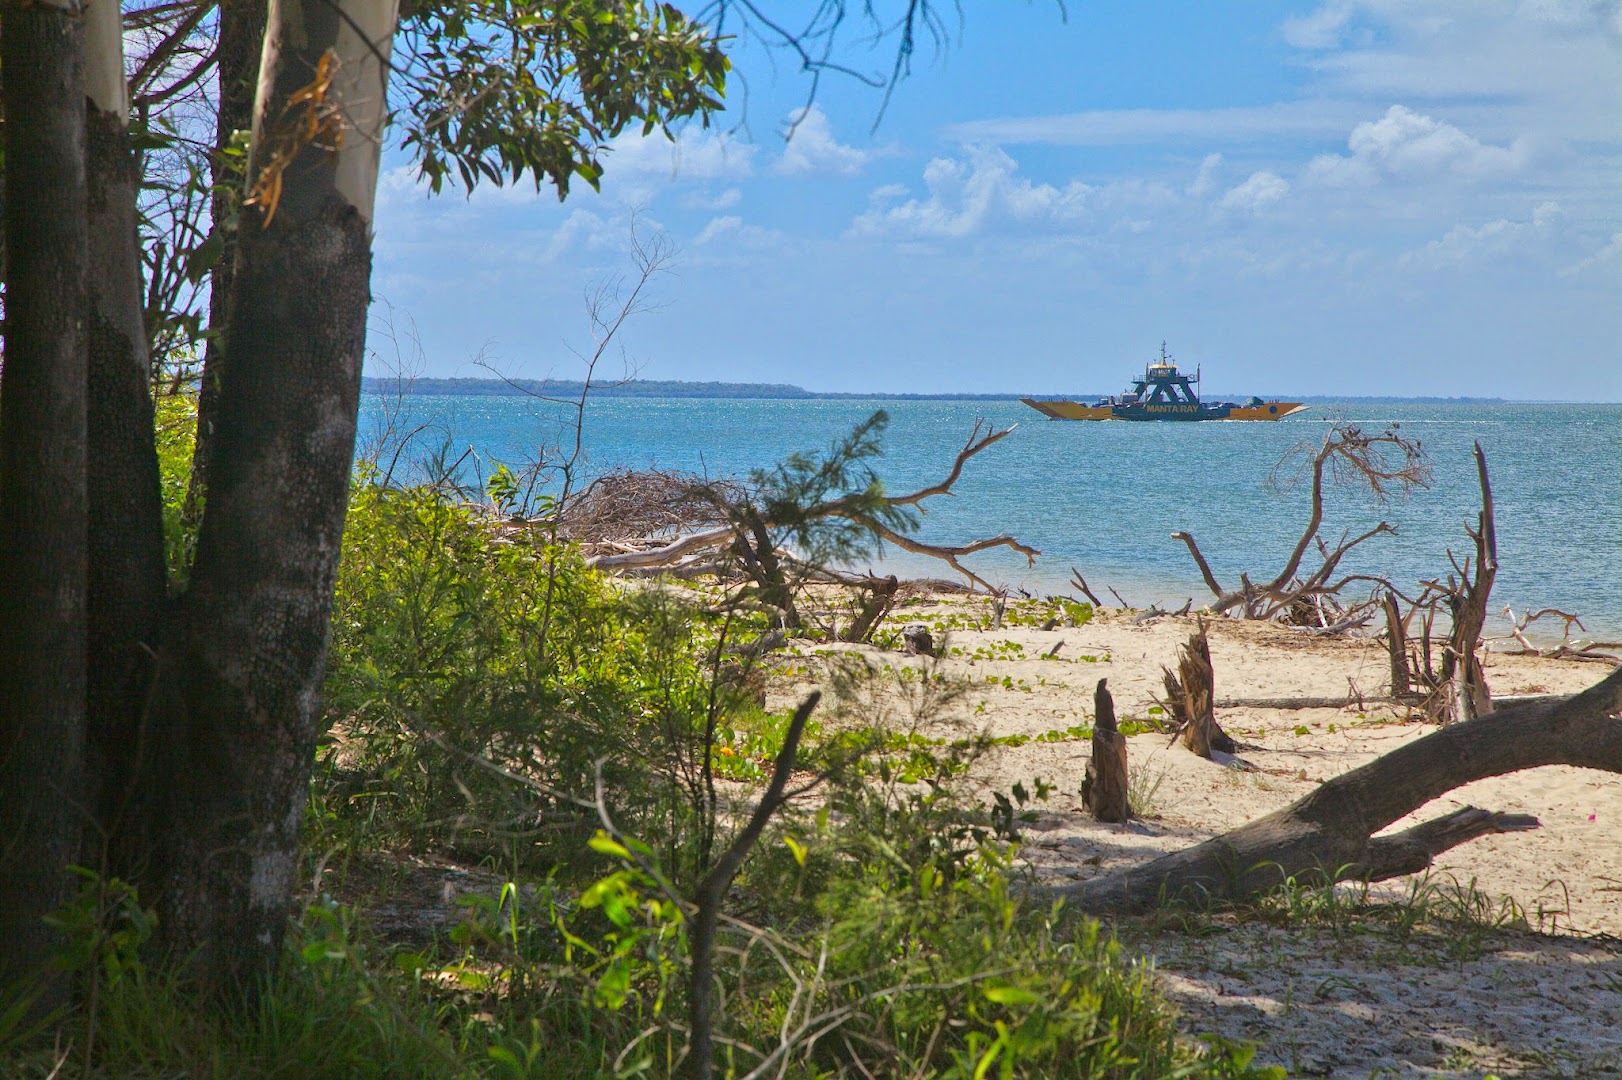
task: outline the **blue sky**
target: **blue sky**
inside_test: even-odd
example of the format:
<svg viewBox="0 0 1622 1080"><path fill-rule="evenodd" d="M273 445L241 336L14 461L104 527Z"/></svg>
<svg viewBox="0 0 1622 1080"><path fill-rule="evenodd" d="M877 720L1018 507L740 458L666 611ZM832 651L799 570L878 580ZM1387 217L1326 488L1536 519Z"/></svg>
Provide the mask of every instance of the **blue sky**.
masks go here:
<svg viewBox="0 0 1622 1080"><path fill-rule="evenodd" d="M875 131L881 96L851 80L828 76L791 141L782 132L804 106L809 85L787 58L750 43L736 50L730 111L707 130L691 125L674 141L623 136L608 157L601 195L580 187L565 203L527 186L429 198L401 158L387 158L377 214L374 325L415 326L423 375L480 375L476 355L519 377L577 377L591 342L584 295L628 270L632 224L670 240L676 255L652 286L656 306L626 328L607 373L629 364L645 378L788 382L819 391L1114 392L1164 341L1186 365L1202 364L1210 393L1467 395L1622 402L1622 4L1615 0L1336 0L1314 3L1147 0L1030 5L967 0L942 51L924 43ZM843 57L860 70L885 71L892 53L852 37ZM377 332L373 344L387 358L395 348Z"/></svg>

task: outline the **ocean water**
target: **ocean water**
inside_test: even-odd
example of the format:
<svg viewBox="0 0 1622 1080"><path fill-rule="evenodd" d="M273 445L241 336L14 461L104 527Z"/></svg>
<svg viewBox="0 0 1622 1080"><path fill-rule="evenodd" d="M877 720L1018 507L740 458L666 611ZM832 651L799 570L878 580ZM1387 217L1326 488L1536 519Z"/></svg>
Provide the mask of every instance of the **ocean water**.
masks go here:
<svg viewBox="0 0 1622 1080"><path fill-rule="evenodd" d="M969 462L952 495L928 501L919 538L949 544L1007 532L1043 552L1033 565L1006 549L987 552L970 560L983 577L1034 593L1064 593L1073 566L1102 597L1110 586L1136 606L1210 597L1186 548L1169 534L1191 531L1223 585L1237 585L1240 571L1265 581L1280 569L1308 516L1308 489L1278 487L1275 466L1294 445L1320 442L1333 420L1351 421L1371 430L1394 424L1421 442L1434 478L1429 488L1377 505L1364 490L1333 491L1323 535L1330 539L1388 521L1398 532L1367 541L1342 564L1343 571L1382 574L1411 594L1422 580L1447 576L1450 556L1474 552L1465 530L1480 509L1472 446L1478 440L1486 453L1495 500L1500 570L1493 593L1495 612L1553 607L1580 615L1591 639L1622 640L1622 404L1328 404L1276 423L1096 423L1049 421L1017 401L601 399L588 404L582 436L581 478L618 468L662 468L719 478L768 467L793 451L820 451L880 407L892 418L874 469L892 492L909 491L942 479L979 420L1014 432ZM401 458L409 462L441 442L473 469L569 453L574 439L567 409L521 397L416 397L403 398L404 426L430 425ZM892 549L865 564L904 574L951 577L949 567ZM361 442L381 423L386 400L369 394L363 402Z"/></svg>

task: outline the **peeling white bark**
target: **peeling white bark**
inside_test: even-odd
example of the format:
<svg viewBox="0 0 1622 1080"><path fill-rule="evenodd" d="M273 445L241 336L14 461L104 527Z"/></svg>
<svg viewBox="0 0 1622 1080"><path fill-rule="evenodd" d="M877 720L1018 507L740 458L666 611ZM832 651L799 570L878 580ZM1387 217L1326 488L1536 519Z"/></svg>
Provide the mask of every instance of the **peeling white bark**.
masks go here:
<svg viewBox="0 0 1622 1080"><path fill-rule="evenodd" d="M392 38L398 21L398 0L339 0L339 12L344 16L335 47L340 64L333 86L344 113L345 139L338 156L335 184L340 194L358 210L370 229L374 209L382 140L387 118L387 85Z"/></svg>
<svg viewBox="0 0 1622 1080"><path fill-rule="evenodd" d="M398 25L398 0L271 0L255 102L255 144L284 121L271 111L279 107L278 86L287 94L288 63L299 65L299 82L312 77L319 59L330 50L337 61L324 103L336 107L342 123L342 143L333 155L333 188L340 198L356 209L369 230L374 210L382 141L387 121L387 88L393 37ZM259 173L251 167L248 182L251 188Z"/></svg>
<svg viewBox="0 0 1622 1080"><path fill-rule="evenodd" d="M121 12L118 0L89 0L85 8L85 93L92 106L101 112L115 115L121 124L128 124L129 108L128 91L123 69Z"/></svg>
<svg viewBox="0 0 1622 1080"><path fill-rule="evenodd" d="M266 129L265 111L274 97L275 82L279 67L280 55L284 48L295 51L301 48L305 39L301 0L270 0L255 96L253 130L256 140ZM251 186L255 178L251 168L246 182Z"/></svg>

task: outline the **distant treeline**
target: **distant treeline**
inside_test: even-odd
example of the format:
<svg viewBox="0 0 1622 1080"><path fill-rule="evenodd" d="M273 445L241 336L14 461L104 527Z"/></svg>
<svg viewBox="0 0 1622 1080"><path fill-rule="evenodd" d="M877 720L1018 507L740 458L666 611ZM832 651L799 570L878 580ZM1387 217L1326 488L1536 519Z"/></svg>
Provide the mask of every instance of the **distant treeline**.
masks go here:
<svg viewBox="0 0 1622 1080"><path fill-rule="evenodd" d="M861 399L1010 400L1022 396L1017 394L995 394L814 392L791 384L761 383L701 382L638 379L625 382L594 384L590 392L593 398L824 399ZM362 392L380 394L404 393L418 395L491 396L534 395L566 399L578 397L584 388L580 381L544 379L444 378L397 379L364 377Z"/></svg>
<svg viewBox="0 0 1622 1080"><path fill-rule="evenodd" d="M547 379L447 378L424 378L405 379L368 377L363 379L363 392L385 394L404 393L422 395L489 396L536 395L564 398L578 397L585 387L580 381ZM699 382L638 379L620 383L594 384L591 391L593 397L676 398L810 398L818 396L799 387L786 384Z"/></svg>
<svg viewBox="0 0 1622 1080"><path fill-rule="evenodd" d="M1397 396L1393 395L1371 396L1332 396L1310 395L1293 399L1306 403L1406 404L1508 404L1511 400L1498 397L1480 397L1458 396L1451 397L1429 396Z"/></svg>
<svg viewBox="0 0 1622 1080"><path fill-rule="evenodd" d="M594 398L791 399L816 400L882 399L897 400L1016 400L1024 396L1037 400L1097 400L1103 395L1085 394L830 392L814 392L792 384L768 383L700 382L638 379L620 383L595 384L590 392ZM363 393L472 396L536 395L564 399L578 398L585 386L579 381L546 379L446 378L394 379L370 377L363 379ZM1281 395L1277 398L1313 403L1389 404L1394 403L1445 404L1501 404L1507 399L1480 397L1440 397ZM1210 394L1208 400L1227 400L1226 395Z"/></svg>

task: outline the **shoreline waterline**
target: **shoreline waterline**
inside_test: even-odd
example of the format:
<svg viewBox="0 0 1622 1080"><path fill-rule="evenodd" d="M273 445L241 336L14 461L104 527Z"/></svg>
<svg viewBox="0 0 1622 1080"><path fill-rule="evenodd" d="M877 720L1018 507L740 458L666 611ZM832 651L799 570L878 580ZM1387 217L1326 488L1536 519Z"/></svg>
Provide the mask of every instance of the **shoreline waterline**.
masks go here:
<svg viewBox="0 0 1622 1080"><path fill-rule="evenodd" d="M1507 629L1502 612L1557 608L1583 618L1582 636L1595 640L1622 640L1622 491L1615 474L1616 449L1622 446L1622 405L1389 404L1316 405L1304 415L1273 423L1130 424L1048 421L1018 402L833 400L783 401L646 398L588 402L576 485L613 469L665 469L702 477L738 477L799 452L818 453L880 407L892 418L873 469L890 492L912 491L942 479L977 421L1018 429L969 462L951 496L927 501L917 535L926 542L954 544L1007 533L1043 552L1033 569L1019 554L996 548L965 561L987 580L1040 594L1065 594L1072 566L1109 602L1111 585L1134 605L1206 603L1211 597L1185 547L1171 532L1194 534L1222 585L1237 586L1241 571L1265 581L1281 568L1307 517L1307 493L1276 466L1292 447L1319 443L1333 421L1379 430L1390 424L1421 443L1434 474L1430 487L1381 504L1354 490L1330 491L1322 536L1331 543L1387 520L1396 532L1370 540L1346 558L1346 572L1382 576L1408 595L1452 572L1449 552L1461 558L1473 549L1465 530L1480 512L1472 446L1479 440L1487 456L1495 496L1500 565L1489 633ZM459 452L471 446L482 463L522 463L572 441L572 430L556 406L523 398L414 396L400 401L410 426L428 423ZM872 564L906 569L905 576L952 577L949 566L890 550ZM390 401L370 394L363 399L362 440Z"/></svg>

